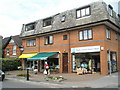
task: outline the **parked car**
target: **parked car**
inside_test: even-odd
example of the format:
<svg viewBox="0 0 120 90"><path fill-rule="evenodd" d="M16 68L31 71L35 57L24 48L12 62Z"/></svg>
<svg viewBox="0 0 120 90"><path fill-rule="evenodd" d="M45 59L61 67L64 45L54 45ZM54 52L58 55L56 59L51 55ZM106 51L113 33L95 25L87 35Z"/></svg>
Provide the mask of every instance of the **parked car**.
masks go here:
<svg viewBox="0 0 120 90"><path fill-rule="evenodd" d="M3 81L5 78L5 74L1 69L0 71L0 81Z"/></svg>

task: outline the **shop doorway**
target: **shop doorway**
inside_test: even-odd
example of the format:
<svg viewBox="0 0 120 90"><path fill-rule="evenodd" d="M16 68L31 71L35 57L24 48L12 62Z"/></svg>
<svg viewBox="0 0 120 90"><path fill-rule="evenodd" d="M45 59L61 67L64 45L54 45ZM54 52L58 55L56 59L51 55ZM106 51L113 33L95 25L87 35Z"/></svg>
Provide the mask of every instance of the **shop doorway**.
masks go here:
<svg viewBox="0 0 120 90"><path fill-rule="evenodd" d="M68 53L63 53L63 56L62 61L63 59L62 63L63 61L62 65L63 67L62 68L63 70L62 71L63 73L67 73L68 71Z"/></svg>
<svg viewBox="0 0 120 90"><path fill-rule="evenodd" d="M93 66L94 64L93 68L95 72L100 72L100 55L93 55L92 58L94 61L93 62Z"/></svg>

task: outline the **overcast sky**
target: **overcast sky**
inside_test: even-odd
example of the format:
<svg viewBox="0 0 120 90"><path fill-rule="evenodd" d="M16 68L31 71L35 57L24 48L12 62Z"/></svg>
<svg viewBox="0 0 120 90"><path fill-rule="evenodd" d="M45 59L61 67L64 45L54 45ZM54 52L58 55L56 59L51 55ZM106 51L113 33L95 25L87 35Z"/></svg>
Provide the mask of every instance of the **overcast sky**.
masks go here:
<svg viewBox="0 0 120 90"><path fill-rule="evenodd" d="M83 6L92 2L99 1L103 1L101 0L0 0L0 35L4 36L2 37L7 37L17 35L19 35L21 31L22 25L23 24L24 24L40 19L51 16L52 15L68 10L82 6ZM119 0L102 0L104 1L108 4L111 4L116 12L118 12L118 4L117 4Z"/></svg>

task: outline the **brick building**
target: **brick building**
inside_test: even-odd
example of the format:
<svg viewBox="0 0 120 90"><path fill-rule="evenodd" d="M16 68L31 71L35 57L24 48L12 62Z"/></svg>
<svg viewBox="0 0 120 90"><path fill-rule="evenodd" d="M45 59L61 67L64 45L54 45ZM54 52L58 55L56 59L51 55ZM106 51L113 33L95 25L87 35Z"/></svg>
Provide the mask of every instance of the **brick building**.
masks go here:
<svg viewBox="0 0 120 90"><path fill-rule="evenodd" d="M103 75L107 75L111 69L112 72L120 71L120 64L119 66L120 60L120 52L118 52L118 49L120 37L120 18L114 11L112 6L110 5L107 6L106 3L102 2L95 2L88 5L70 10L42 19L30 23L24 24L20 35L22 39L22 43L24 47L24 49L23 54L19 57L24 59L22 59L22 65L24 69L25 67L25 63L30 63L29 67L33 66L34 65L38 66L39 71L43 69L44 61L47 60L50 67L55 66L59 67L59 72L62 73L66 72L70 73L72 72L76 72L76 69L81 67L90 70L90 68L93 68L95 72L99 72Z"/></svg>
<svg viewBox="0 0 120 90"><path fill-rule="evenodd" d="M22 47L22 41L20 37L19 39L19 35L15 35L17 36L12 36L4 38L2 42L3 42L3 58L18 58L22 53L22 49L21 51Z"/></svg>

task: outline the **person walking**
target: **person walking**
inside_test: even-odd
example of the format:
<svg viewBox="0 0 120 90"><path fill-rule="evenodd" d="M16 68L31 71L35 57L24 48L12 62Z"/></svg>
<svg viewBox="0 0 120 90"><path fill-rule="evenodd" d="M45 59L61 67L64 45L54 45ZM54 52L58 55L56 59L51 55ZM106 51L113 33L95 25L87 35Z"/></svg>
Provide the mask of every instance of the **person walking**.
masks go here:
<svg viewBox="0 0 120 90"><path fill-rule="evenodd" d="M47 75L49 74L49 67L47 63L48 62L45 62L44 69L45 69L44 74Z"/></svg>

